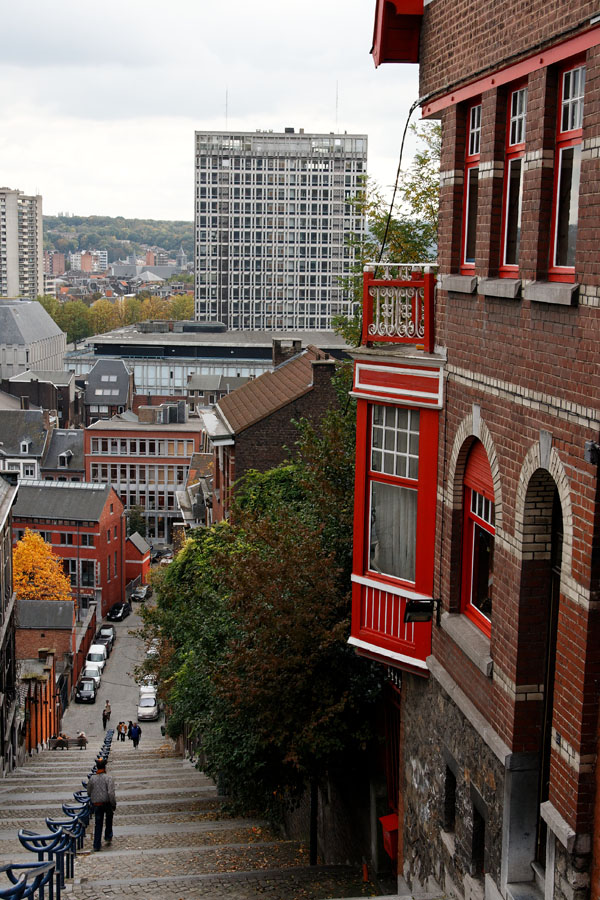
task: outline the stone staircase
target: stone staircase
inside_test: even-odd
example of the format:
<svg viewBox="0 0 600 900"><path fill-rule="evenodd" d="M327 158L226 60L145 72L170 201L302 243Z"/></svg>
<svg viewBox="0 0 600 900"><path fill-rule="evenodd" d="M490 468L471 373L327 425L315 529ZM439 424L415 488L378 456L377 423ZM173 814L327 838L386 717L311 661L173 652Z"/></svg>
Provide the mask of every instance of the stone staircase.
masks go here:
<svg viewBox="0 0 600 900"><path fill-rule="evenodd" d="M114 841L99 853L91 852L93 824L87 831L85 849L78 854L73 883L66 888L72 900L136 897L145 900L181 900L185 898L226 898L230 900L247 900L265 895L272 900L316 900L320 898L373 896L379 893L373 884L363 882L360 872L344 866L308 866L307 848L300 842L283 840L262 821L232 818L223 813L214 783L175 753L169 740L161 736L159 727L146 727L138 750L128 741L113 740L108 769L116 781L118 803L114 821ZM18 827L46 833L45 816L63 817L61 804L72 799L93 764L99 745L92 739L86 750L44 751L34 756L0 783L0 862L34 861L33 855L22 849L17 838Z"/></svg>

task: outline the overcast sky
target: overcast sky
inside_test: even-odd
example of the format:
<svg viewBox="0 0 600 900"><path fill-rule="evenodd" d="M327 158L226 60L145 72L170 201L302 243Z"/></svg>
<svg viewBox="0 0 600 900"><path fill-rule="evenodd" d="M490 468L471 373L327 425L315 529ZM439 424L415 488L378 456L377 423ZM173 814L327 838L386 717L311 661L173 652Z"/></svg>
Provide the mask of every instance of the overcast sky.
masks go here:
<svg viewBox="0 0 600 900"><path fill-rule="evenodd" d="M162 219L193 219L194 130L303 128L307 131L367 133L369 140L369 172L382 187L394 182L402 131L408 110L418 93L417 65L385 65L375 70L370 52L375 0L303 0L292 4L277 0L143 0L104 0L99 4L80 0L21 0L3 4L0 70L0 185L42 195L45 214L62 212Z"/></svg>

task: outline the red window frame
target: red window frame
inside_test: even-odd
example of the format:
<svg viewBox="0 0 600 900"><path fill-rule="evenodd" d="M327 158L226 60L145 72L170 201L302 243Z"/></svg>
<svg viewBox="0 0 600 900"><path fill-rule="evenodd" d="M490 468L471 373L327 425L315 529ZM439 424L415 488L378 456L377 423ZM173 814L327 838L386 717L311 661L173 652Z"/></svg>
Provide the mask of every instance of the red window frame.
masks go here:
<svg viewBox="0 0 600 900"><path fill-rule="evenodd" d="M475 250L478 195L478 182L480 158L482 107L480 100L467 107L467 121L465 155L463 199L460 271L465 274L473 273L475 269Z"/></svg>
<svg viewBox="0 0 600 900"><path fill-rule="evenodd" d="M520 239L523 179L523 162L525 154L527 99L527 90L526 81L513 86L508 95L505 147L505 160L502 207L501 248L499 277L512 278L518 277L518 259ZM519 174L517 186L514 174L518 169ZM515 190L518 191L515 208Z"/></svg>
<svg viewBox="0 0 600 900"><path fill-rule="evenodd" d="M488 575L485 587L492 583L495 528L494 521L494 492L491 471L486 453L482 444L478 440L473 446L468 457L464 479L464 493L461 598L461 612L468 618L487 636L491 637L491 610L488 617L473 602L473 591L480 574L478 555L481 551L481 540L492 538L487 552L491 552L491 559L486 568Z"/></svg>
<svg viewBox="0 0 600 900"><path fill-rule="evenodd" d="M580 58L561 69L559 77L552 212L549 269L549 281L574 282L575 278L574 256L576 245L579 185L583 131L583 120L585 77L584 59ZM567 167L563 168L562 161L573 147L572 160L568 197L565 191L565 177ZM565 239L565 217L560 215L568 199L569 211ZM574 236L569 236L574 224Z"/></svg>
<svg viewBox="0 0 600 900"><path fill-rule="evenodd" d="M366 424L368 436L365 473L365 526L363 536L363 573L384 583L404 586L410 590L423 593L430 593L432 589L433 555L436 507L437 461L438 411L414 407L406 407L383 401L368 403ZM370 568L371 504L371 486L373 482L395 485L416 491L415 574L414 581ZM376 406L419 413L418 473L416 478L401 477L372 469L373 412Z"/></svg>

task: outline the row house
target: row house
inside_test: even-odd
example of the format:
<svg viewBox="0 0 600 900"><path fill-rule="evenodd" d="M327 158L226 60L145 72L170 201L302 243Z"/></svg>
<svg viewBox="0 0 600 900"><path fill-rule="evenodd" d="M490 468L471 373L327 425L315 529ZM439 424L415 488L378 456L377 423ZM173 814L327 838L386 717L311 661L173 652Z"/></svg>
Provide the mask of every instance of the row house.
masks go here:
<svg viewBox="0 0 600 900"><path fill-rule="evenodd" d="M303 417L315 423L334 403L336 397L332 377L336 371L336 360L324 351L310 345L271 371L251 380L233 392L222 397L211 411L200 411L200 418L211 443L213 455L212 521L220 521L229 517L234 482L251 469L263 472L283 462L289 455L288 447L292 447L298 435L294 422Z"/></svg>
<svg viewBox="0 0 600 900"><path fill-rule="evenodd" d="M4 470L17 473L19 479L39 479L41 475L41 465L48 443L50 430L57 424L54 416L45 410L24 410L0 409L0 467Z"/></svg>
<svg viewBox="0 0 600 900"><path fill-rule="evenodd" d="M390 849L412 892L424 889L461 898L582 900L600 889L600 799L597 755L600 660L600 547L599 434L600 271L597 256L600 168L600 23L593 3L488 1L458 6L447 0L377 0L373 52L376 62L419 62L421 113L442 123L437 296L433 275L422 268L378 265L365 273L363 338L355 353L354 395L358 403L352 645L387 668L396 719L387 742L390 764L388 834L398 828Z"/></svg>
<svg viewBox="0 0 600 900"><path fill-rule="evenodd" d="M100 617L105 615L111 605L123 599L125 587L125 521L123 505L114 490L108 485L51 481L29 481L21 483L13 514L13 542L17 542L27 529L38 532L62 561L65 571L71 582L72 596L78 611L87 609L91 603L95 603Z"/></svg>
<svg viewBox="0 0 600 900"><path fill-rule="evenodd" d="M175 494L186 482L189 464L193 454L199 451L203 430L198 420L188 420L185 401L156 407L140 407L138 416L125 419L116 417L109 421L98 421L85 430L84 447L86 479L95 484L110 484L120 497L127 511L137 506L143 509L147 525L146 536L155 543L171 543L173 523L179 516Z"/></svg>
<svg viewBox="0 0 600 900"><path fill-rule="evenodd" d="M0 775L5 776L16 764L18 744L18 730L16 715L18 705L15 644L16 619L15 614L15 597L13 589L12 568L12 542L11 538L12 510L17 493L16 478L7 478L0 474Z"/></svg>
<svg viewBox="0 0 600 900"><path fill-rule="evenodd" d="M45 481L64 481L81 482L85 481L84 446L84 431L80 429L62 429L56 428L50 432L45 451L40 468L40 478Z"/></svg>
<svg viewBox="0 0 600 900"><path fill-rule="evenodd" d="M84 425L88 426L98 420L107 420L132 408L134 389L134 383L133 374L121 359L98 359L85 378L84 411Z"/></svg>
<svg viewBox="0 0 600 900"><path fill-rule="evenodd" d="M2 379L1 390L20 398L23 410L35 407L56 412L59 426L63 428L76 428L81 426L83 419L83 390L77 384L74 372L60 371L46 371L29 369L26 371L13 376L9 379Z"/></svg>

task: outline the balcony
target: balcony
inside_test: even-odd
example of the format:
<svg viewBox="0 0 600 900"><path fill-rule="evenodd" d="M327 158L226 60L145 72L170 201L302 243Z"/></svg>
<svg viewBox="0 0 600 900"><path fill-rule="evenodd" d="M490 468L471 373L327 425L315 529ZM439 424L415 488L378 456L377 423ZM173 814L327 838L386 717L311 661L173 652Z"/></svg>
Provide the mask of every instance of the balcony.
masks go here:
<svg viewBox="0 0 600 900"><path fill-rule="evenodd" d="M431 264L404 264L380 263L366 267L363 276L363 316L362 345L369 347L376 343L410 344L429 353L433 352L434 342L434 297L436 277L431 271Z"/></svg>

